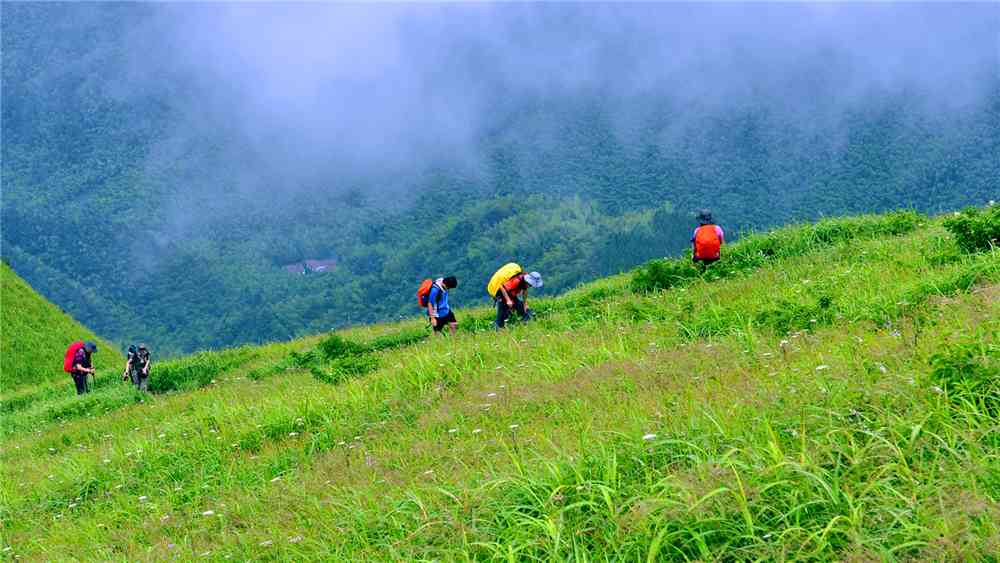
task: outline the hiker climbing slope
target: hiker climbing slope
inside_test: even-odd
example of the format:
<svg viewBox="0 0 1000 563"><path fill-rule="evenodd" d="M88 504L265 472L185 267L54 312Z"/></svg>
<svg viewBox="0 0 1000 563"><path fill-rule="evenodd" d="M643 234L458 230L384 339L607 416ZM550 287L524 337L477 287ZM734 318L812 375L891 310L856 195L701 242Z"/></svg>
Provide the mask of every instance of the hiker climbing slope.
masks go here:
<svg viewBox="0 0 1000 563"><path fill-rule="evenodd" d="M92 365L92 354L97 351L97 347L95 343L91 341L84 342L80 341L72 344L68 347L64 360L64 371L69 372L73 379L77 394L81 395L90 391L87 380L88 375L92 375L96 372Z"/></svg>
<svg viewBox="0 0 1000 563"><path fill-rule="evenodd" d="M141 391L146 391L148 387L148 382L150 363L150 355L148 350L144 344L140 344L138 348L133 345L129 347L123 379L130 379L132 383Z"/></svg>
<svg viewBox="0 0 1000 563"><path fill-rule="evenodd" d="M699 225L695 230L691 239L692 247L692 255L694 263L700 263L704 266L719 260L721 255L721 247L724 243L724 230L719 226L714 224L711 212L707 210L701 210L697 217Z"/></svg>
<svg viewBox="0 0 1000 563"><path fill-rule="evenodd" d="M543 284L541 276L538 272L524 273L521 267L515 263L508 263L499 269L491 278L487 290L495 300L497 307L497 313L495 321L495 328L500 329L504 327L513 310L525 321L531 319L531 313L527 306L528 288L541 288Z"/></svg>
<svg viewBox="0 0 1000 563"><path fill-rule="evenodd" d="M457 279L453 276L448 276L434 281L427 293L427 304L428 314L434 333L441 333L446 324L451 334L455 334L457 327L457 320L449 303L449 290L457 287Z"/></svg>

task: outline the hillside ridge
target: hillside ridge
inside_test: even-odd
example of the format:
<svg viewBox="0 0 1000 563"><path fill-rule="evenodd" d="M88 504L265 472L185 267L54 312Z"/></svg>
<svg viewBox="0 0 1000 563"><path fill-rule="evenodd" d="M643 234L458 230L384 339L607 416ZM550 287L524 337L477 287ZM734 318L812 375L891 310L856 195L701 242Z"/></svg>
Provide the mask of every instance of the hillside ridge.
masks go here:
<svg viewBox="0 0 1000 563"><path fill-rule="evenodd" d="M1000 536L1000 484L993 470L1000 453L994 430L1000 409L1000 253L991 249L1000 212L992 208L934 219L912 212L832 219L751 236L727 247L722 263L701 273L684 259L653 261L636 270L533 302L535 320L494 333L489 309L459 309L460 335L430 341L422 319L367 326L280 343L203 353L156 364L146 397L114 381L116 365L99 371L100 388L83 401L43 384L4 398L2 448L5 550L26 558L151 559L170 558L310 560L465 559L638 559L670 561L732 559L980 559L995 554Z"/></svg>

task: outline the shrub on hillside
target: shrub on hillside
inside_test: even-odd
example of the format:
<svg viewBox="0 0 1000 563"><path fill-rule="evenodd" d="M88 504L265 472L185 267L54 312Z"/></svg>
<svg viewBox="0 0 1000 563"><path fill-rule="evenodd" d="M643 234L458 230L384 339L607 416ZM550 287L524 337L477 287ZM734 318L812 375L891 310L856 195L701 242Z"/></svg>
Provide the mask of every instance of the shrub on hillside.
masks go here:
<svg viewBox="0 0 1000 563"><path fill-rule="evenodd" d="M971 253L989 250L1000 245L1000 206L992 205L984 209L968 208L943 221L945 228L951 232L960 248L966 252Z"/></svg>

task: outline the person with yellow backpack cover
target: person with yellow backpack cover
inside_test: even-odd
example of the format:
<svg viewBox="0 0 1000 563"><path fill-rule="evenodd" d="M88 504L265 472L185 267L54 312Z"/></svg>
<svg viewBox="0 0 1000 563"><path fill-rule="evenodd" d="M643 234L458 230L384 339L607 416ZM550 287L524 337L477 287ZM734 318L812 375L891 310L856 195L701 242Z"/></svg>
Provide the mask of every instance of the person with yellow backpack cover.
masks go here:
<svg viewBox="0 0 1000 563"><path fill-rule="evenodd" d="M512 311L516 312L523 321L531 320L531 312L527 305L527 297L529 288L541 288L543 284L541 275L537 272L524 273L522 268L516 263L511 262L503 266L493 274L487 286L487 291L496 302L497 313L494 325L497 330L504 328L507 320L510 316Z"/></svg>

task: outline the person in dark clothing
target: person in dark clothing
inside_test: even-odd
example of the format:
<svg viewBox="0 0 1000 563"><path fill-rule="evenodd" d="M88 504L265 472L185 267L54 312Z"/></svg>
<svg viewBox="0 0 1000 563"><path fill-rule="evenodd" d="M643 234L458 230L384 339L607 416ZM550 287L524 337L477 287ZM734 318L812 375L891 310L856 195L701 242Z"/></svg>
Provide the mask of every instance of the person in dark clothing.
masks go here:
<svg viewBox="0 0 1000 563"><path fill-rule="evenodd" d="M516 312L524 322L531 319L531 312L527 305L528 288L540 288L543 284L541 276L538 272L522 273L516 275L501 285L495 297L497 305L497 313L495 321L495 328L499 330L503 328L512 311Z"/></svg>
<svg viewBox="0 0 1000 563"><path fill-rule="evenodd" d="M450 307L448 299L448 290L457 287L457 279L453 276L446 277L437 279L432 286L428 295L428 312L431 324L435 333L441 333L446 324L451 334L454 335L457 328L457 320L453 312Z"/></svg>
<svg viewBox="0 0 1000 563"><path fill-rule="evenodd" d="M97 347L94 342L88 341L77 350L72 361L72 369L71 374L74 381L78 396L90 391L87 379L89 374L94 374L95 370L92 366L92 354L97 351Z"/></svg>
<svg viewBox="0 0 1000 563"><path fill-rule="evenodd" d="M148 350L144 344L140 344L138 349L134 346L129 347L123 379L130 379L133 384L141 391L146 391L148 387L148 380L150 364L150 355Z"/></svg>

